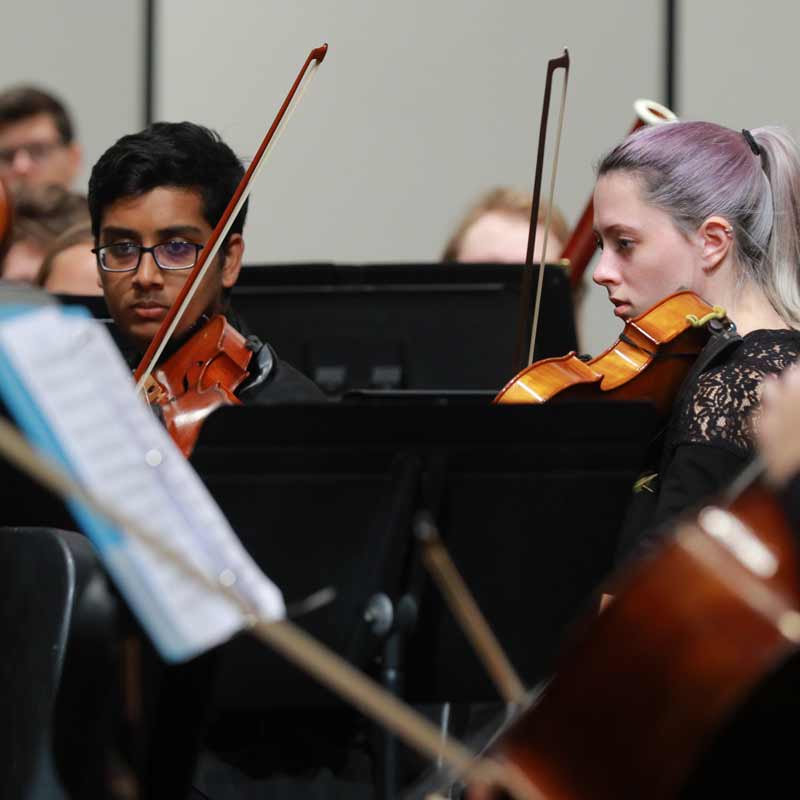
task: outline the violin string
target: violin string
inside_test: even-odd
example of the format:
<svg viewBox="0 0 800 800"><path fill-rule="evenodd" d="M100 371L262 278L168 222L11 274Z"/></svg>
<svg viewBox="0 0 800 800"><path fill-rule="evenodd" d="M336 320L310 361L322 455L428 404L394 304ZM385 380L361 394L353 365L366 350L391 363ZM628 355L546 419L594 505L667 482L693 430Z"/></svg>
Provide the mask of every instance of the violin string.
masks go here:
<svg viewBox="0 0 800 800"><path fill-rule="evenodd" d="M0 452L9 462L65 500L77 500L93 512L101 515L149 547L180 570L185 576L197 582L210 592L223 595L240 609L248 623L248 630L325 685L340 694L431 760L442 758L451 769L485 783L503 786L521 800L544 800L542 796L518 770L487 759L480 759L464 745L450 737L443 737L441 730L334 653L287 620L275 621L262 618L256 609L231 586L214 580L172 548L153 530L118 512L111 504L85 489L60 466L35 450L9 422L0 417Z"/></svg>
<svg viewBox="0 0 800 800"><path fill-rule="evenodd" d="M319 62L315 61L310 66L291 104L283 116L275 131L273 137L255 168L249 182L242 193L213 247L207 255L191 289L184 298L166 332L138 381L136 387L137 392L142 393L151 374L195 294L199 286L222 246L229 231L236 220L242 207L247 200L257 177L263 168L268 156L274 149L288 121L298 106L319 66Z"/></svg>
<svg viewBox="0 0 800 800"><path fill-rule="evenodd" d="M551 223L557 171L564 121L569 70L565 70L555 143L553 163L550 180L543 238L542 254L539 260L539 265L537 287L528 357L528 365L533 363L535 345L537 334L539 313L541 304L543 281L547 257L547 246Z"/></svg>

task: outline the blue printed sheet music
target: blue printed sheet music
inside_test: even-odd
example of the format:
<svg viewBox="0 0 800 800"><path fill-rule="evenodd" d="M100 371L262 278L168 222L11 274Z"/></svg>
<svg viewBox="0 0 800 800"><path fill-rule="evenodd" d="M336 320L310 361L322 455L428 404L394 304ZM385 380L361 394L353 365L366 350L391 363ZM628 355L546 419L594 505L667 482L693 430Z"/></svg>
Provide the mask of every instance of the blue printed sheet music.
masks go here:
<svg viewBox="0 0 800 800"><path fill-rule="evenodd" d="M0 306L0 390L4 401L31 443L60 464L91 494L159 537L209 578L231 585L260 616L277 620L286 614L282 594L247 554L210 494L144 402L136 395L132 376L105 328L78 310L43 307ZM231 637L246 624L246 616L234 602L193 580L142 540L72 500L71 512L95 546L106 567L164 658L175 661L189 658Z"/></svg>

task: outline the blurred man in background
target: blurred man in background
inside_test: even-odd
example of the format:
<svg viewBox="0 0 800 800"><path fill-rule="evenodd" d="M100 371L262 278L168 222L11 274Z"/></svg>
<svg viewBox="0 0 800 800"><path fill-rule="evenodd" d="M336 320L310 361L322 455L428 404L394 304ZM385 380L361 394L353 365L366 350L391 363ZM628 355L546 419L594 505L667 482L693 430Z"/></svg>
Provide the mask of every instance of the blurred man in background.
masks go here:
<svg viewBox="0 0 800 800"><path fill-rule="evenodd" d="M74 127L65 106L54 96L35 87L19 86L0 92L0 176L15 195L21 189L55 184L67 189L71 188L81 164L81 150L74 138Z"/></svg>

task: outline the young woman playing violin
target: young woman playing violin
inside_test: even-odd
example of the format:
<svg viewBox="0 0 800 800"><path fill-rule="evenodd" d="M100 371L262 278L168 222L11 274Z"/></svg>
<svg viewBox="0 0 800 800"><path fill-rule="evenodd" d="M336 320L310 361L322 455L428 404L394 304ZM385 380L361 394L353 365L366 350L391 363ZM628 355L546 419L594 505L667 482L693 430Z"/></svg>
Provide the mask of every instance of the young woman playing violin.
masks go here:
<svg viewBox="0 0 800 800"><path fill-rule="evenodd" d="M753 415L759 406L762 378L781 371L800 355L800 184L800 150L784 130L769 128L738 132L711 123L687 122L642 129L611 151L600 163L594 198L596 234L602 253L592 279L606 288L617 315L626 320L646 311L667 295L688 288L708 302L723 307L742 338L691 380L678 397L665 436L657 475L634 500L621 544L625 553L658 535L654 529L679 511L722 487L753 455Z"/></svg>
<svg viewBox="0 0 800 800"><path fill-rule="evenodd" d="M231 149L212 131L191 123L156 123L142 132L123 137L104 153L91 172L89 201L100 281L109 310L134 358L141 355L160 326L243 175L243 167ZM248 333L227 302L227 294L238 278L244 250L243 229L246 212L245 204L180 323L165 358L179 348L193 332L214 314L224 313L231 324L248 338L247 348L252 350L247 377L235 392L245 403L322 402L325 396L310 380L277 357L270 347Z"/></svg>

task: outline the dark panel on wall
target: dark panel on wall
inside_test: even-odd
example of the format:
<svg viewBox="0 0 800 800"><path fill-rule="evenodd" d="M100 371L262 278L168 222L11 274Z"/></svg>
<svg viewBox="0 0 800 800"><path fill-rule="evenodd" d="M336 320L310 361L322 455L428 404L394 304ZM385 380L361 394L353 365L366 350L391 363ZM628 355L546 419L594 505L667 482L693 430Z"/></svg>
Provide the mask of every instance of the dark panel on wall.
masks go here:
<svg viewBox="0 0 800 800"><path fill-rule="evenodd" d="M155 100L154 95L155 73L155 10L156 0L143 0L144 23L143 48L143 68L144 72L143 89L143 123L146 127L154 121Z"/></svg>
<svg viewBox="0 0 800 800"><path fill-rule="evenodd" d="M665 48L664 59L665 79L664 102L670 108L678 114L677 79L678 42L677 37L678 27L678 0L665 0L665 33L664 44Z"/></svg>

